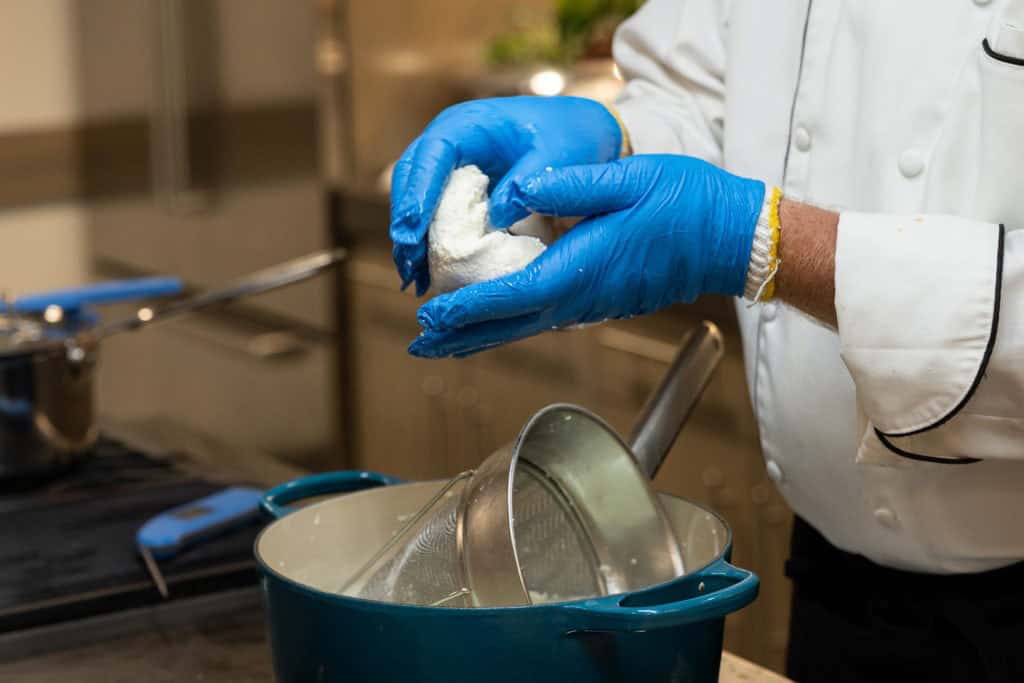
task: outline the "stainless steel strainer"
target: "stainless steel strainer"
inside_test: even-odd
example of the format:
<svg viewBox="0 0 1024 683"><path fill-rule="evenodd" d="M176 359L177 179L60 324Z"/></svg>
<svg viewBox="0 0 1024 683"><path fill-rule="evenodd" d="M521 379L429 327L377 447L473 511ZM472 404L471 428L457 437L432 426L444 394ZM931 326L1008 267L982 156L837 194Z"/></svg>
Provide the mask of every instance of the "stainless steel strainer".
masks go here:
<svg viewBox="0 0 1024 683"><path fill-rule="evenodd" d="M687 336L665 376L644 407L628 447L604 421L584 408L567 404L551 405L530 418L515 442L493 453L475 471L459 474L338 591L369 599L411 604L473 607L524 605L606 595L648 587L673 579L685 572L676 539L650 482L707 384L723 352L722 336L715 325L705 322Z"/></svg>
<svg viewBox="0 0 1024 683"><path fill-rule="evenodd" d="M471 470L455 476L443 487L415 514L396 533L338 592L354 594L364 598L396 603L428 605L469 606L467 581L461 566L458 544L458 527L459 511L466 484L473 474Z"/></svg>

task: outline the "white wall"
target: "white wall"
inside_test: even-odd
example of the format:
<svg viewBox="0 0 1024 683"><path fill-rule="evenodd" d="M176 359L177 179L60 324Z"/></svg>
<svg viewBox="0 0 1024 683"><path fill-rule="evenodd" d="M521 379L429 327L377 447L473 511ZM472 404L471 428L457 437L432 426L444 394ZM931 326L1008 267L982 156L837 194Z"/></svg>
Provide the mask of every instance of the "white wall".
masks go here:
<svg viewBox="0 0 1024 683"><path fill-rule="evenodd" d="M145 0L0 0L0 136L50 129L66 129L86 121L145 113L148 104L150 64L139 55L145 55L151 32ZM314 90L312 0L215 0L213 20L218 32L221 96L228 102L256 103L300 97L312 97ZM69 204L0 211L0 291L19 292L70 284L85 278L88 259L85 212L78 206ZM295 51L295 44L309 44L309 52ZM0 169L0 180L12 169ZM88 98L81 92L88 83Z"/></svg>
<svg viewBox="0 0 1024 683"><path fill-rule="evenodd" d="M51 205L43 207L4 211L0 212L0 292L14 295L57 287L70 286L88 281L86 232L84 211L73 205Z"/></svg>
<svg viewBox="0 0 1024 683"><path fill-rule="evenodd" d="M68 128L79 119L75 82L75 57L73 0L1 0L0 5L0 136L38 130ZM83 282L86 278L85 213L76 205L52 205L31 208L0 211L0 291L14 294ZM9 173L11 169L0 169L0 174Z"/></svg>
<svg viewBox="0 0 1024 683"><path fill-rule="evenodd" d="M73 61L74 51L71 4L75 0L4 0L0 5L0 132L64 126L77 117Z"/></svg>

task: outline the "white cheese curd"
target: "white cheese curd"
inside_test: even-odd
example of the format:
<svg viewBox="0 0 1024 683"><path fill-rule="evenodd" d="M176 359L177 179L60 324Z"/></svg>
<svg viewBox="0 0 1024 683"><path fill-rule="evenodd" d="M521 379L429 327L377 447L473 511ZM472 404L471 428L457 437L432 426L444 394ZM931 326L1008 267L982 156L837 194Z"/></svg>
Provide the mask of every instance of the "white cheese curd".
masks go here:
<svg viewBox="0 0 1024 683"><path fill-rule="evenodd" d="M429 247L428 256L432 290L438 293L449 292L474 283L492 279L520 270L543 252L550 233L544 219L538 216L531 216L511 226L508 231L498 229L491 225L488 216L487 176L475 166L465 166L452 172L448 180L429 230L428 239Z"/></svg>

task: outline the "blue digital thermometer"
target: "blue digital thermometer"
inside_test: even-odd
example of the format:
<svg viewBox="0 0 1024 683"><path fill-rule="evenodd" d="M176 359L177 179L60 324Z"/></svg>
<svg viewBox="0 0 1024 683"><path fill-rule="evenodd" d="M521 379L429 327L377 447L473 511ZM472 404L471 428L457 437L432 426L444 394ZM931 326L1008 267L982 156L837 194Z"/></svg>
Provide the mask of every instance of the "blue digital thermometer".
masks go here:
<svg viewBox="0 0 1024 683"><path fill-rule="evenodd" d="M139 551L154 582L161 595L166 599L169 595L167 585L159 569L157 561L171 559L187 547L247 522L258 514L262 490L246 487L230 487L219 492L169 510L147 521L136 534L136 540Z"/></svg>

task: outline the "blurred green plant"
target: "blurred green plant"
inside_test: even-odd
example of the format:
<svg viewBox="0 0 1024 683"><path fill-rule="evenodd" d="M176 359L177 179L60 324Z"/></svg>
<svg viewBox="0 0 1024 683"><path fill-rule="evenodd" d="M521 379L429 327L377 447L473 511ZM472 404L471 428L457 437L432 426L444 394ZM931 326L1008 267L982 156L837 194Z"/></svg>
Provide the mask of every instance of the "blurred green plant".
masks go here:
<svg viewBox="0 0 1024 683"><path fill-rule="evenodd" d="M608 57L611 53L611 41L615 28L642 5L643 0L555 0L554 21L524 23L497 37L488 45L486 55L487 62L494 65L511 65L542 62L549 63L570 63L585 57Z"/></svg>

